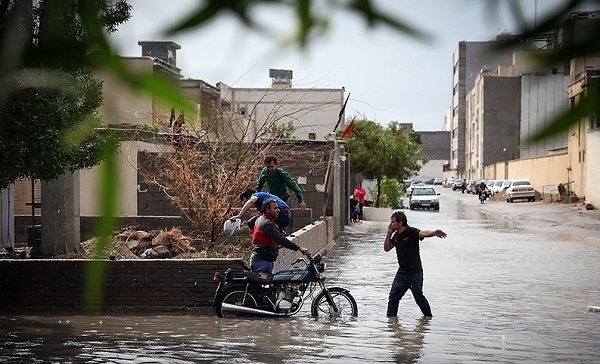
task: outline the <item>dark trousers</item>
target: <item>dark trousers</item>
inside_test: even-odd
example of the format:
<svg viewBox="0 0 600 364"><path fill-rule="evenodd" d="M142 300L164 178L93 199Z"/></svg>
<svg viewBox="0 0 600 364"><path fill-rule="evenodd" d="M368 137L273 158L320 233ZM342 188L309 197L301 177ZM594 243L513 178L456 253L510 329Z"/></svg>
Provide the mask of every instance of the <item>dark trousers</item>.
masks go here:
<svg viewBox="0 0 600 364"><path fill-rule="evenodd" d="M252 272L259 273L265 273L272 274L274 265L274 262L259 259L255 258L257 257L251 256L250 261L250 267Z"/></svg>
<svg viewBox="0 0 600 364"><path fill-rule="evenodd" d="M423 283L423 272L415 273L406 273L398 271L395 277L390 291L387 312L387 316L390 317L397 316L400 301L406 292L410 289L416 302L424 316L432 317L431 309L427 300L422 291Z"/></svg>

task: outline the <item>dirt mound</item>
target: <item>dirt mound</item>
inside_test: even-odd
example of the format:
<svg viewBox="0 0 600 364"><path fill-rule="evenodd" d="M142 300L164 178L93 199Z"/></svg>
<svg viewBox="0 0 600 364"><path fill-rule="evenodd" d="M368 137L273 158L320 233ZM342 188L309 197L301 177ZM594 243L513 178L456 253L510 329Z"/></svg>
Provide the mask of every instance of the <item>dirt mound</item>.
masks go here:
<svg viewBox="0 0 600 364"><path fill-rule="evenodd" d="M501 192L497 193L493 196L488 199L490 201L506 201L506 190L502 190Z"/></svg>

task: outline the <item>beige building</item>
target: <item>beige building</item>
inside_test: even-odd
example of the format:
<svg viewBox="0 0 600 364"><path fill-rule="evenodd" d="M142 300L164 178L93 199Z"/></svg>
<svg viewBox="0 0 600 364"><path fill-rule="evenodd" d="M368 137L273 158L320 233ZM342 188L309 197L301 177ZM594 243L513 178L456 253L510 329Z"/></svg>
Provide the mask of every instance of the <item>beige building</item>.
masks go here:
<svg viewBox="0 0 600 364"><path fill-rule="evenodd" d="M568 146L568 162L567 171L570 190L580 197L585 196L586 201L600 208L600 187L598 183L600 176L600 117L596 114L583 118L569 128ZM585 66L572 62L575 72L574 81L569 88L569 97L571 108L576 108L581 105L582 97L595 93L591 102L596 102L600 85L600 58L591 59L587 58Z"/></svg>

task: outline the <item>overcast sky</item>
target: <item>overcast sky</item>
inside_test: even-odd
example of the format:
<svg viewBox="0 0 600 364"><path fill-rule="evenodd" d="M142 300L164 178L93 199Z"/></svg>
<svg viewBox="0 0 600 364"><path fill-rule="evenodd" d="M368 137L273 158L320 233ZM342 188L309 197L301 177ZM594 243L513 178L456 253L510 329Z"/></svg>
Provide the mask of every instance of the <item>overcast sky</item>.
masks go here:
<svg viewBox="0 0 600 364"><path fill-rule="evenodd" d="M353 14L325 9L331 16L331 29L324 37L312 42L303 52L296 47L282 47L282 40L294 30L295 18L283 8L270 6L257 12L260 24L272 30L267 34L247 29L231 16L220 17L204 27L168 38L162 33L168 26L188 15L198 4L199 0L127 0L133 7L132 18L109 38L122 56L141 56L141 48L136 42L143 40L165 40L177 42L181 47L177 54L177 64L185 78L201 79L213 85L220 82L236 87L270 87L269 68L293 70L293 86L307 88L344 88L351 94L346 113L347 117L363 115L384 125L391 120L414 123L414 128L420 131L441 130L444 114L451 104L452 54L460 41L487 41L504 31L518 33L518 26L506 0L494 8L489 5L495 1L467 0L383 0L375 2L389 12L431 35L433 39L429 44L385 28L368 28L361 19ZM518 0L525 15L531 22L540 18L563 0Z"/></svg>

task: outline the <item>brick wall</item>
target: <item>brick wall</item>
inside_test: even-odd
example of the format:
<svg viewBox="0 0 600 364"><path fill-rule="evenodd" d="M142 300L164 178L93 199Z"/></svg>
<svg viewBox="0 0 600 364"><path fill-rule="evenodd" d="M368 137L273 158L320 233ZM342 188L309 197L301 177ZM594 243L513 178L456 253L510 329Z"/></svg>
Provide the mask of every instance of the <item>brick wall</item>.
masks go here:
<svg viewBox="0 0 600 364"><path fill-rule="evenodd" d="M177 259L149 260L130 260L102 261L105 268L105 275L103 287L104 294L100 311L140 310L160 312L189 309L207 309L211 306L216 284L213 280L214 271L222 272L228 268L243 269L247 263L238 259L197 259L191 260ZM50 259L46 260L24 259L0 260L0 306L4 312L11 311L21 312L58 310L65 311L81 311L83 306L88 260L66 260ZM330 251L333 243L333 235L328 235L332 222L331 218L308 225L290 237L298 244L307 248L313 253ZM286 267L301 254L283 248L276 266L276 270Z"/></svg>

